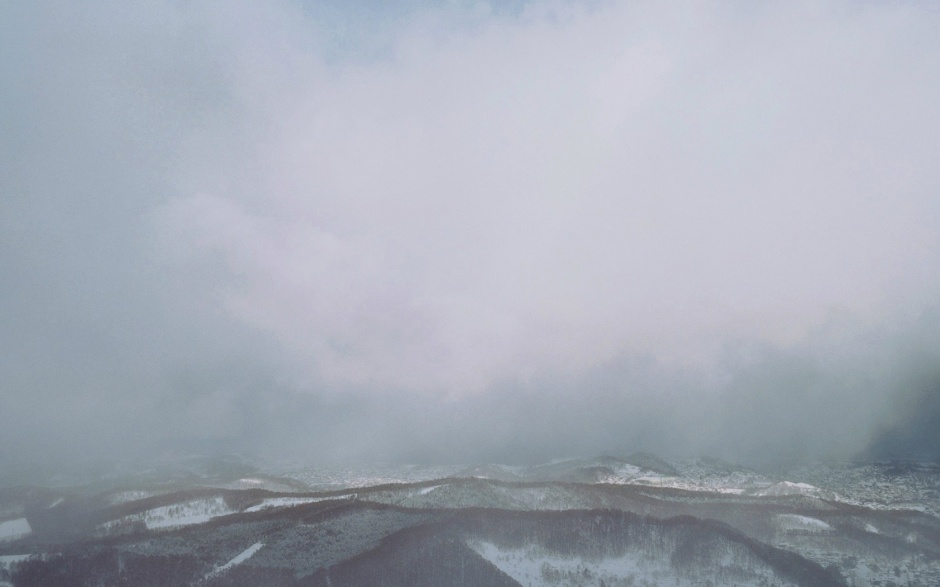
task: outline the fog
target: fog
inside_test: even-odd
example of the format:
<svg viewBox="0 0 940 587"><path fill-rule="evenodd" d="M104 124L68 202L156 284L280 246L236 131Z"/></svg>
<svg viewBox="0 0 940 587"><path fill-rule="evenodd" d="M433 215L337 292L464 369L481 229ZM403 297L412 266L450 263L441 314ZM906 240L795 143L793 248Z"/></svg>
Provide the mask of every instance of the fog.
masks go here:
<svg viewBox="0 0 940 587"><path fill-rule="evenodd" d="M822 458L940 458L940 89L940 10L930 2L675 3L586 1L358 3L324 2L168 2L6 3L0 18L0 464L138 458L200 449L315 461L517 462L606 453L710 454L757 465Z"/></svg>

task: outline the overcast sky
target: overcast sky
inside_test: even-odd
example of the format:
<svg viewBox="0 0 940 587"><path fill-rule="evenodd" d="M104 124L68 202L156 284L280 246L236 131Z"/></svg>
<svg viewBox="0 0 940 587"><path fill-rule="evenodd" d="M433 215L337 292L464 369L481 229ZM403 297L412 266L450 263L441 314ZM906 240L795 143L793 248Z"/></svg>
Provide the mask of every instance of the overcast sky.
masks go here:
<svg viewBox="0 0 940 587"><path fill-rule="evenodd" d="M0 5L0 460L141 457L188 449L234 450L311 460L518 461L606 453L712 454L747 462L867 455L940 459L940 9L934 2L868 2L414 1L401 3L320 1L154 2L8 2Z"/></svg>

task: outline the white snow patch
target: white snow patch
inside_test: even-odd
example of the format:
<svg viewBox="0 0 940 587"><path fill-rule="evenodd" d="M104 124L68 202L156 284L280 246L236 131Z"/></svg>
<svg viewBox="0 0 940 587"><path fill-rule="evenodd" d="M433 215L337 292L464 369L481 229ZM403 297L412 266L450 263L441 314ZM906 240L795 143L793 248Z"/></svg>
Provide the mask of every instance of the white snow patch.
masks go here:
<svg viewBox="0 0 940 587"><path fill-rule="evenodd" d="M243 511L247 513L260 511L264 509L279 507L289 507L328 500L346 498L346 494L341 496L327 497L288 497L268 498L264 499L261 503L250 507Z"/></svg>
<svg viewBox="0 0 940 587"><path fill-rule="evenodd" d="M786 531L792 531L796 530L814 532L824 532L831 531L832 527L827 523L821 520L811 517L794 514L780 514L776 516L779 526Z"/></svg>
<svg viewBox="0 0 940 587"><path fill-rule="evenodd" d="M9 520L4 522L0 522L0 542L16 540L33 532L26 518L17 518L19 519Z"/></svg>
<svg viewBox="0 0 940 587"><path fill-rule="evenodd" d="M664 485L669 483L678 481L678 479L673 477L647 476L642 476L637 478L633 479L633 482L644 484L655 485Z"/></svg>
<svg viewBox="0 0 940 587"><path fill-rule="evenodd" d="M438 488L442 486L443 485L434 485L436 486L427 487L420 490L419 493L421 495L426 495Z"/></svg>
<svg viewBox="0 0 940 587"><path fill-rule="evenodd" d="M261 549L264 545L264 543L259 542L252 545L222 566L218 567L206 576L207 579L213 576L220 574L230 568L239 564L240 564L248 559Z"/></svg>
<svg viewBox="0 0 940 587"><path fill-rule="evenodd" d="M866 523L865 527L865 531L866 531L871 533L880 534L880 532L877 527L876 527L870 523Z"/></svg>
<svg viewBox="0 0 940 587"><path fill-rule="evenodd" d="M147 511L144 520L148 529L177 527L204 523L216 517L232 513L231 509L226 505L222 496L208 499L196 500L152 509Z"/></svg>
<svg viewBox="0 0 940 587"><path fill-rule="evenodd" d="M51 509L59 505L64 502L64 498L60 497L59 498L55 500L52 504L49 505L47 509Z"/></svg>
<svg viewBox="0 0 940 587"><path fill-rule="evenodd" d="M801 491L810 490L817 490L818 488L810 484L799 482L794 483L792 482L784 481L779 484L790 487L791 487Z"/></svg>
<svg viewBox="0 0 940 587"><path fill-rule="evenodd" d="M761 496L782 496L801 495L818 496L823 492L818 487L805 483L795 483L787 481L781 481L757 492L756 495Z"/></svg>
<svg viewBox="0 0 940 587"><path fill-rule="evenodd" d="M173 528L204 523L216 517L233 513L233 510L226 505L223 497L218 497L193 500L155 508L139 513L130 515L102 524L97 528L105 533L123 526L129 526L136 523L143 522L147 529L158 529Z"/></svg>

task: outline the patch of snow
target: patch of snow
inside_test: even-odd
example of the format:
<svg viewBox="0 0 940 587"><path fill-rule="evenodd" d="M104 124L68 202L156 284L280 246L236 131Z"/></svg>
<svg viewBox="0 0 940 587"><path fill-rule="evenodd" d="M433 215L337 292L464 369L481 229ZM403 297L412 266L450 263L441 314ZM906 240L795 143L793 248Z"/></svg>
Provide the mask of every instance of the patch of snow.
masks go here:
<svg viewBox="0 0 940 587"><path fill-rule="evenodd" d="M8 555L0 556L0 570L9 570L18 563L26 560L35 555L31 554L22 554L18 555Z"/></svg>
<svg viewBox="0 0 940 587"><path fill-rule="evenodd" d="M47 509L51 509L59 505L64 502L64 498L60 497L59 498L55 500L52 504L49 505Z"/></svg>
<svg viewBox="0 0 940 587"><path fill-rule="evenodd" d="M434 485L436 486L427 487L420 490L419 493L421 495L426 495L438 488L442 486L440 485Z"/></svg>
<svg viewBox="0 0 940 587"><path fill-rule="evenodd" d="M291 507L311 503L335 499L342 499L348 497L348 495L339 495L341 496L323 497L288 497L268 498L264 499L261 503L250 507L243 511L247 513L255 512L270 508L283 507Z"/></svg>
<svg viewBox="0 0 940 587"><path fill-rule="evenodd" d="M248 559L261 549L264 545L264 543L259 542L252 545L222 566L218 567L206 576L207 579L213 576L220 574L230 568L242 563Z"/></svg>
<svg viewBox="0 0 940 587"><path fill-rule="evenodd" d="M123 491L115 493L109 496L108 499L111 505L118 505L151 497L159 494L158 492L141 490L132 490L130 491Z"/></svg>
<svg viewBox="0 0 940 587"><path fill-rule="evenodd" d="M736 474L725 477L702 478L669 476L663 476L652 474L647 474L630 480L623 481L623 483L631 483L656 487L678 489L689 491L717 493L732 495L743 495L754 485L755 481L745 476Z"/></svg>
<svg viewBox="0 0 940 587"><path fill-rule="evenodd" d="M147 511L144 520L148 529L167 528L178 527L204 523L216 517L232 513L221 496L216 498L197 500L152 509Z"/></svg>
<svg viewBox="0 0 940 587"><path fill-rule="evenodd" d="M875 526L870 523L866 523L865 527L865 531L872 533L879 534L880 534L880 532Z"/></svg>
<svg viewBox="0 0 940 587"><path fill-rule="evenodd" d="M803 483L795 483L787 481L781 481L756 492L755 495L762 496L779 496L802 495L817 496L822 492L819 488L809 484Z"/></svg>
<svg viewBox="0 0 940 587"><path fill-rule="evenodd" d="M794 514L780 514L775 517L782 530L789 531L827 532L833 529L828 523L818 519L806 516Z"/></svg>
<svg viewBox="0 0 940 587"><path fill-rule="evenodd" d="M644 476L633 479L633 482L637 483L653 485L662 485L678 481L678 478L672 477L650 476Z"/></svg>
<svg viewBox="0 0 940 587"><path fill-rule="evenodd" d="M220 497L193 500L155 508L107 522L98 526L98 530L106 534L113 530L138 523L143 522L148 530L172 528L205 523L216 517L234 513L225 503L224 498Z"/></svg>
<svg viewBox="0 0 940 587"><path fill-rule="evenodd" d="M620 477L626 479L632 479L641 475L644 470L632 464L623 463L614 468L615 474Z"/></svg>
<svg viewBox="0 0 940 587"><path fill-rule="evenodd" d="M19 519L9 520L4 522L0 522L0 542L16 540L33 532L26 518L17 518Z"/></svg>

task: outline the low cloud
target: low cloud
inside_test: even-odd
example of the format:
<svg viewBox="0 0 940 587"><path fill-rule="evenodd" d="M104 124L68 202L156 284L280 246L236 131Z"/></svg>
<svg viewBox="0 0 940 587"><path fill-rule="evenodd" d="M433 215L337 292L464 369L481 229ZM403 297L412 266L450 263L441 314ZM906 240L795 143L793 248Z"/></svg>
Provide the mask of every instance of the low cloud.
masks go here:
<svg viewBox="0 0 940 587"><path fill-rule="evenodd" d="M2 246L8 327L0 338L9 358L3 393L35 426L6 422L7 440L28 448L65 430L95 446L92 422L139 429L143 448L180 436L275 449L290 438L313 458L532 459L583 452L705 451L751 461L848 455L869 449L894 456L931 454L927 434L895 432L935 402L937 341L925 334L940 287L939 110L931 99L940 87L937 12L925 4L857 3L739 7L710 3L531 2L510 4L415 4L398 10L295 3L97 5L77 16L53 5L8 10L4 135Z"/></svg>

